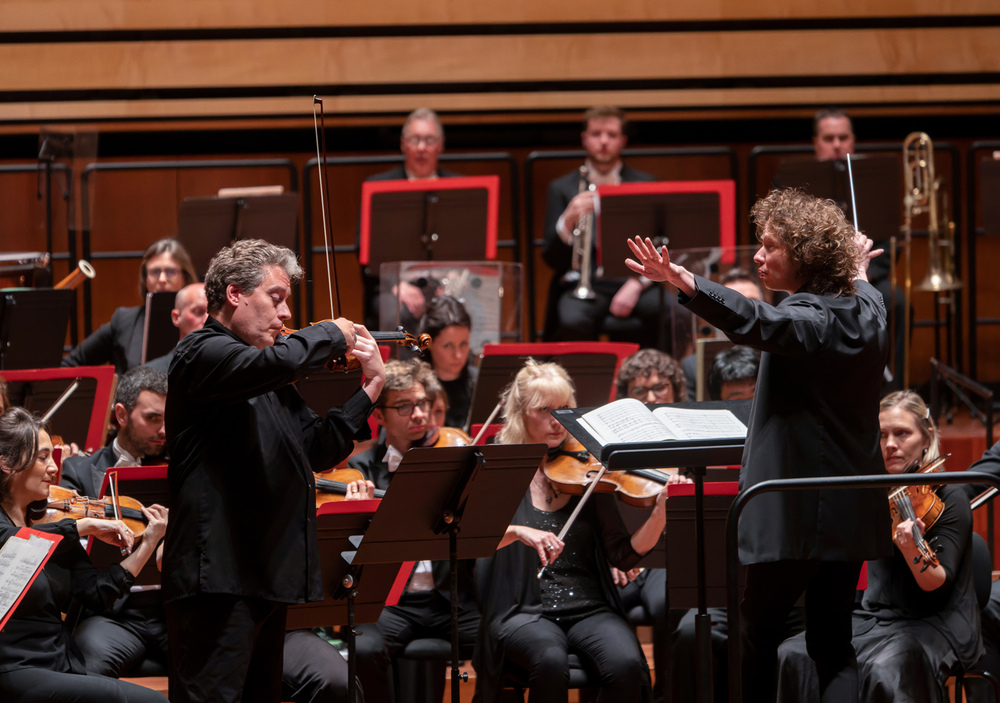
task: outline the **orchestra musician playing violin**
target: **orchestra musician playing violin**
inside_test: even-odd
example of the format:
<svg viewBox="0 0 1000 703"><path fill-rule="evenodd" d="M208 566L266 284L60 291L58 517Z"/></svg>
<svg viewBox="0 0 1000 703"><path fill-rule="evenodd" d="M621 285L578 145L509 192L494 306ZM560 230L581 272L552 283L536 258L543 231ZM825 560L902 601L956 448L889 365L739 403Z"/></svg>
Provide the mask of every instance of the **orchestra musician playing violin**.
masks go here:
<svg viewBox="0 0 1000 703"><path fill-rule="evenodd" d="M277 340L282 324L291 317L288 301L292 285L303 273L292 251L260 240L241 240L220 251L211 261L205 283L210 315L204 327L186 336L177 346L170 367L166 416L172 520L167 536L163 564L163 590L171 648L171 700L186 701L280 701L287 604L322 599L316 527L314 472L329 469L348 455L355 439L368 437L367 418L384 382L384 369L378 347L366 329L342 318L317 323ZM364 371L364 384L343 404L320 417L311 411L292 384L344 354L351 354Z"/></svg>
<svg viewBox="0 0 1000 703"><path fill-rule="evenodd" d="M678 287L680 303L721 330L731 341L763 351L739 478L743 490L769 479L882 474L885 470L878 444L878 393L887 354L886 311L880 294L867 282L868 259L881 253L866 236L856 231L837 206L794 189L774 190L754 205L752 213L761 245L754 258L763 285L790 295L773 306L701 277L673 262L665 249L657 250L649 239L628 241L635 258L626 261L632 271ZM800 595L805 592L808 652L818 666L819 689L825 702L857 699L857 668L850 640L851 607L863 560L890 556L891 548L883 489L771 492L749 502L739 521L739 558L747 568L741 611L742 688L744 701L772 701L777 648L783 638L787 616Z"/></svg>
<svg viewBox="0 0 1000 703"><path fill-rule="evenodd" d="M853 613L853 645L857 656L861 682L861 702L906 701L910 703L936 703L947 700L943 684L959 665L968 669L984 654L980 632L980 615L973 581L972 516L963 485L945 485L936 489L936 498L944 502L943 510L930 525L921 518L900 520L891 534L895 547L891 557L868 562L868 583L860 607ZM886 395L880 407L881 449L887 470L892 474L904 473L939 457L938 433L924 401L910 390ZM779 698L784 701L818 701L815 674L800 635L785 642L779 649ZM905 491L918 515L923 502L916 487ZM921 536L934 554L934 558L925 557L917 545Z"/></svg>
<svg viewBox="0 0 1000 703"><path fill-rule="evenodd" d="M33 508L46 502L56 473L51 439L44 425L24 409L15 407L0 415L0 546L24 526L62 537L51 556L18 605L0 633L0 700L10 703L45 701L87 703L127 702L132 703L162 703L163 695L141 686L88 673L83 658L61 617L74 597L96 612L110 607L116 599L128 593L134 579L153 552L166 528L167 510L155 505L143 510L148 523L140 541L122 521L87 517L44 524L33 524ZM92 535L117 546L132 549L131 554L102 574L96 571L79 539Z"/></svg>
<svg viewBox="0 0 1000 703"><path fill-rule="evenodd" d="M167 393L167 378L165 374L145 366L139 366L126 373L116 388L114 414L119 430L112 443L89 456L70 457L63 462L60 485L92 498L100 497L106 469L110 467L139 466L145 459L160 456L165 446L164 409ZM159 589L131 594L117 603L111 611L83 618L74 632L74 638L85 658L88 673L114 677L128 676L145 658L154 661L166 671L167 663L167 635Z"/></svg>
<svg viewBox="0 0 1000 703"><path fill-rule="evenodd" d="M651 699L650 675L638 640L624 613L609 565L626 572L654 547L665 525L666 487L654 494L655 504L647 520L630 536L610 494L593 492L562 541L557 536L581 499L561 490L548 476L557 460L549 459L546 471L539 467L494 557L477 563L477 575L488 587L483 605L483 618L473 662L477 672L477 696L485 703L498 701L504 667L507 662L527 672L530 703L564 702L568 699L569 653L576 652L601 683L597 701L638 701ZM529 359L504 394L505 425L497 437L500 443L545 443L555 455L568 439L566 429L550 414L550 410L575 406L575 391L566 371L556 363L539 364ZM584 475L591 465L574 462L582 467Z"/></svg>
<svg viewBox="0 0 1000 703"><path fill-rule="evenodd" d="M358 675L369 701L390 701L390 664L396 652L412 640L422 638L450 639L450 565L448 561L422 561L417 563L397 606L383 608L377 623L360 626L356 646ZM417 360L387 362L384 390L373 415L385 433L375 447L349 458L348 467L358 470L379 489L387 489L403 457L410 448L423 446L429 430L432 404L423 381L430 372L428 365ZM459 641L462 646L472 645L479 625L479 615L473 594L471 564L464 560L459 562Z"/></svg>

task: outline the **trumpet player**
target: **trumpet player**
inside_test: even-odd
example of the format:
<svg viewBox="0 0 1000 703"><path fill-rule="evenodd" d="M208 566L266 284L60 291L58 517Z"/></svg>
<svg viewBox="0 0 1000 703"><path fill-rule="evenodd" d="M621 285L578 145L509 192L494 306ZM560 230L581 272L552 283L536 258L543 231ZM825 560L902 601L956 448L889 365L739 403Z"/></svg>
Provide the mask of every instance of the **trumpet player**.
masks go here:
<svg viewBox="0 0 1000 703"><path fill-rule="evenodd" d="M605 280L595 277L592 235L582 257L574 257L574 240L593 233L594 195L592 186L656 180L653 176L625 165L620 156L627 143L627 121L622 109L610 106L598 106L588 110L584 116L581 140L587 155L583 166L551 182L548 187L543 257L553 271L546 312L545 339L552 341L596 340L605 331L604 323L609 314L619 318L638 318L642 322L633 334L611 334L618 341L634 341L643 346L656 346L659 308L658 289L649 281L636 276L625 279Z"/></svg>

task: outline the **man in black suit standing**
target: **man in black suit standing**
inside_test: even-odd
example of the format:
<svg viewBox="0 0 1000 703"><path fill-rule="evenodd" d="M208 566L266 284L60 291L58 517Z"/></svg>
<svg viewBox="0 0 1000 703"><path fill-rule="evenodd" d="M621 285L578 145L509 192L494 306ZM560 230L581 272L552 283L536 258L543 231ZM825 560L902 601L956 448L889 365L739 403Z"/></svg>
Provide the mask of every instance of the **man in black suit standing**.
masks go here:
<svg viewBox="0 0 1000 703"><path fill-rule="evenodd" d="M604 330L604 322L609 313L618 318L638 318L642 324L637 324L635 334L618 334L619 341L635 341L646 347L656 346L659 317L659 290L649 280L638 277L610 280L596 279L596 257L592 256L594 275L592 288L595 298L582 300L574 296L573 291L579 279L579 272L572 269L574 232L583 230L583 220L594 215L594 193L587 187L656 180L653 176L629 167L622 161L621 154L627 143L625 114L617 107L598 105L585 112L581 137L587 156L583 167L551 182L548 187L543 252L543 258L553 270L546 315L545 338L551 341L596 340ZM596 242L591 242L591 249L596 249Z"/></svg>
<svg viewBox="0 0 1000 703"><path fill-rule="evenodd" d="M776 306L749 299L733 290L700 277L671 262L666 250L657 251L649 239L629 241L637 260L626 262L637 273L678 286L680 303L722 330L733 342L762 350L760 368L741 468L742 490L769 479L884 474L878 414L882 373L887 353L886 313L881 296L866 278L872 243L850 225L837 205L793 189L773 191L752 208L761 247L754 258L763 285L790 294ZM742 603L743 701L770 701L774 699L776 656L787 615L801 593L806 592L807 650L816 663L823 701L858 700L858 671L851 640L851 610L862 561L891 555L890 526L884 489L772 492L750 502L739 522L739 559L747 566L746 589Z"/></svg>

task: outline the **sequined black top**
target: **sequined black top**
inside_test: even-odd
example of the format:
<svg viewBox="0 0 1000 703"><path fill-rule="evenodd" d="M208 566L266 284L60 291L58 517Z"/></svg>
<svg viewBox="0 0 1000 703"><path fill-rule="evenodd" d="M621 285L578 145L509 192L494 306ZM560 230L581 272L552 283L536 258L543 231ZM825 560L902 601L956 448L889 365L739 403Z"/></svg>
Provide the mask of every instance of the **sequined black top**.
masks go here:
<svg viewBox="0 0 1000 703"><path fill-rule="evenodd" d="M547 567L540 582L540 591L544 617L557 621L566 618L582 617L607 608L607 603L596 575L598 566L595 561L595 541L594 528L588 521L576 520L564 538L565 548L558 558ZM573 510L568 505L557 511L543 511L532 506L526 525L541 530L558 534Z"/></svg>

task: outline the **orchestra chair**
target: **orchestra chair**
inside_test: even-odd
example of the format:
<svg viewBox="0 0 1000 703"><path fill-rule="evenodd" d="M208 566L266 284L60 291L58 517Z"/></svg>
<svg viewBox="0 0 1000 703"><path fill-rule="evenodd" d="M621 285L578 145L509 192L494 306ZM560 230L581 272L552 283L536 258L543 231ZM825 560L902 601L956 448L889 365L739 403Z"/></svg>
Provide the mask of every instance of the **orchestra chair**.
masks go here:
<svg viewBox="0 0 1000 703"><path fill-rule="evenodd" d="M399 650L393 659L392 667L394 686L394 703L436 703L444 699L446 687L446 672L451 664L451 641L435 638L413 639ZM473 645L460 647L460 666L472 656Z"/></svg>

